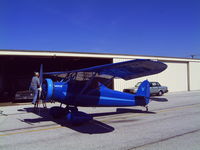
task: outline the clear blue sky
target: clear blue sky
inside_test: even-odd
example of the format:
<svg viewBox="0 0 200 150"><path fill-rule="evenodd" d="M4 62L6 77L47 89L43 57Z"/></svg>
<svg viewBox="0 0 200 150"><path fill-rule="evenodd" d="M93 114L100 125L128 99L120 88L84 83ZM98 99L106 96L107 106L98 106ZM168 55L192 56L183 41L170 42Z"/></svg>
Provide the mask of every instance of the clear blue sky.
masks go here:
<svg viewBox="0 0 200 150"><path fill-rule="evenodd" d="M43 50L85 52L127 54L164 56L183 57L189 57L190 54L196 54L200 55L200 0L0 0L0 49L13 49L36 50Z"/></svg>

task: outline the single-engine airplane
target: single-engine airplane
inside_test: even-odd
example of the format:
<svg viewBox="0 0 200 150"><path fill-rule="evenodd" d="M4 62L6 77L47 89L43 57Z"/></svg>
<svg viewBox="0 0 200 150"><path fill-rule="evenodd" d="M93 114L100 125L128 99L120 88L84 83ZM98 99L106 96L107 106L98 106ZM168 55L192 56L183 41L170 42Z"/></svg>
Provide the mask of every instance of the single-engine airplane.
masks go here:
<svg viewBox="0 0 200 150"><path fill-rule="evenodd" d="M78 106L89 107L114 107L137 106L142 106L146 107L146 111L148 111L148 107L150 96L150 91L149 84L148 80L143 81L138 89L136 94L131 94L113 90L106 87L111 83L114 78L119 78L127 80L159 73L163 71L167 68L167 65L161 62L143 59L134 60L116 63L97 66L92 67L78 70L59 72L49 72L43 73L43 68L41 65L40 74L40 78L42 85L42 99L48 102L52 100L57 101L67 106L64 109L62 106L58 107L58 106L50 108L50 114L55 118L65 116L68 121L72 123L80 123L91 120L92 118L90 115L83 112L78 111ZM43 84L42 81L43 75L47 75L53 77L44 79ZM56 78L59 81L52 81ZM104 81L104 83L101 82Z"/></svg>

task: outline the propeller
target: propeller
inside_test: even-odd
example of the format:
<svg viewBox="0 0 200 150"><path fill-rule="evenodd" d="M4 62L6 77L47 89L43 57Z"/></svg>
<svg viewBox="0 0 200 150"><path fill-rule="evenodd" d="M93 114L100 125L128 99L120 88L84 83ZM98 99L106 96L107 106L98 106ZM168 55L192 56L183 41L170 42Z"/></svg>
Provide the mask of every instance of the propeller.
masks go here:
<svg viewBox="0 0 200 150"><path fill-rule="evenodd" d="M40 67L40 78L39 76L40 83L40 87L42 85L43 79L43 64L41 64Z"/></svg>
<svg viewBox="0 0 200 150"><path fill-rule="evenodd" d="M49 100L53 93L53 81L51 79L47 79L43 80L43 74L44 76L43 69L43 64L41 64L40 67L40 76L39 78L40 82L40 86L41 90L39 90L39 97L37 97L41 100L45 100L42 102Z"/></svg>
<svg viewBox="0 0 200 150"><path fill-rule="evenodd" d="M39 78L40 82L40 88L42 88L43 78L43 64L41 64L40 67L40 74ZM42 89L40 90L39 91L39 99L41 99L42 95L41 97L42 93Z"/></svg>

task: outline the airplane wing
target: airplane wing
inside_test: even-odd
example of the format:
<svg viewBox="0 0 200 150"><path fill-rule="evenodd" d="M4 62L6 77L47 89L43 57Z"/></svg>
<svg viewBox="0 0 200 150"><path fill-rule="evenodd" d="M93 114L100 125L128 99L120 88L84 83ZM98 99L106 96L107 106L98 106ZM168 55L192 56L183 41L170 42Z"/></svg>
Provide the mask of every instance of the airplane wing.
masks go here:
<svg viewBox="0 0 200 150"><path fill-rule="evenodd" d="M45 73L43 74L53 75L57 75L57 76L70 73L87 72L94 72L98 74L98 75L107 76L111 76L115 78L121 78L125 80L128 80L141 77L155 74L159 73L163 71L167 68L167 65L159 61L155 61L146 59L138 59L134 60L116 63L103 65L86 68L77 70L60 72L53 72Z"/></svg>

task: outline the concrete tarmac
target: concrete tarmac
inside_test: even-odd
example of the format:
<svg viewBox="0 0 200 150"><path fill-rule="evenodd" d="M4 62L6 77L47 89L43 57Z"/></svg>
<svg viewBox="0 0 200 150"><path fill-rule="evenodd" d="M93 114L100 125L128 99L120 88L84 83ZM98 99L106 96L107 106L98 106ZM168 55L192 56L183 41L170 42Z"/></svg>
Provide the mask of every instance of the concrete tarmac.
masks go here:
<svg viewBox="0 0 200 150"><path fill-rule="evenodd" d="M60 150L64 149L71 150L91 150L95 149L114 150L189 150L200 150L200 91L195 91L193 92L189 92L169 93L160 97L152 97L152 101L149 106L149 112L145 112L145 108L139 107L130 107L116 108L112 107L108 108L87 108L81 107L78 109L94 116L94 120L80 126L73 126L67 123L65 119L54 120L48 113L49 110L42 108L42 104L34 113L32 105L6 106L0 108L0 149L3 150L40 150L38 149L46 150ZM47 104L48 108L60 104L56 103L57 104Z"/></svg>

